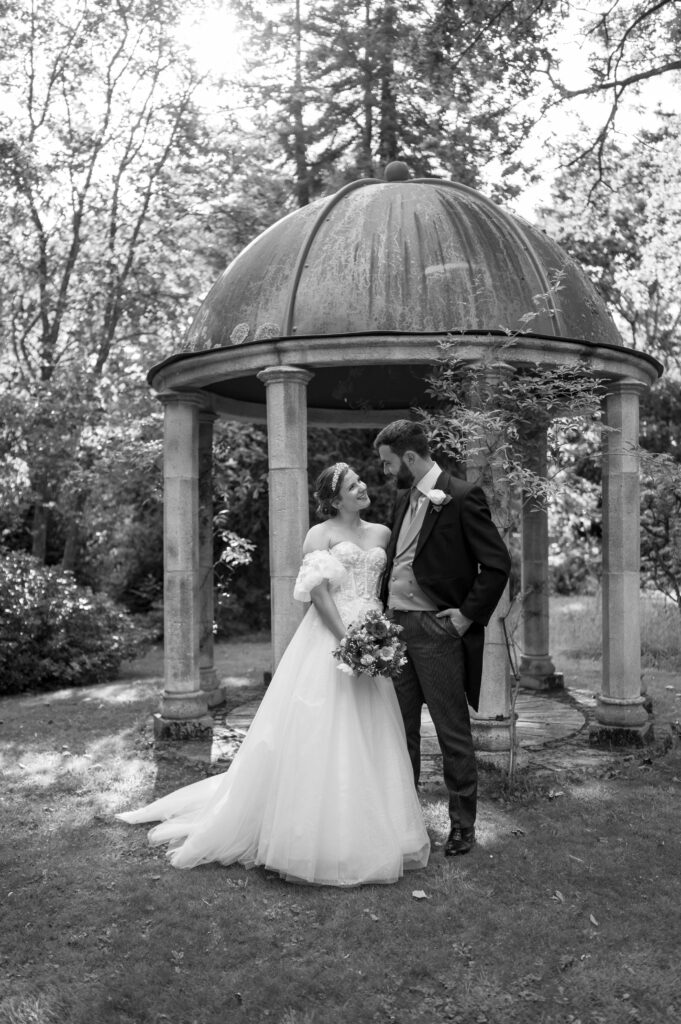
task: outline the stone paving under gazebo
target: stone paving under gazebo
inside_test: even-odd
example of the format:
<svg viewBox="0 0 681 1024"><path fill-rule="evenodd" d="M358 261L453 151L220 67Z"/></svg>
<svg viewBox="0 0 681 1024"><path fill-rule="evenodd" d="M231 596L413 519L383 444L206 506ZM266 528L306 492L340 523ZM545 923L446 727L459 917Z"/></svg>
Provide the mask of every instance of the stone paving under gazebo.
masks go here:
<svg viewBox="0 0 681 1024"><path fill-rule="evenodd" d="M577 703L555 699L550 696L526 691L518 695L515 705L517 742L522 751L526 751L565 740L577 734L586 724L586 715ZM229 760L233 754L234 734L244 737L259 706L260 700L255 700L239 706L221 718L214 732L211 761ZM421 732L422 740L422 757L430 759L442 759L434 727L428 709L424 706L422 712Z"/></svg>
<svg viewBox="0 0 681 1024"><path fill-rule="evenodd" d="M579 268L546 235L468 187L440 179L410 179L405 164L388 165L385 181L365 178L292 213L255 239L222 274L203 302L188 333L184 350L151 369L148 381L165 407L164 464L165 500L165 682L156 735L179 739L211 733L211 710L223 700L213 661L213 632L211 447L216 417L268 424L273 661L276 666L305 609L290 599L308 523L307 424L375 429L427 402L425 381L445 340L455 341L460 359L478 363L501 338L513 337L505 360L513 366L574 364L603 382L603 676L592 733L595 742L643 743L652 730L640 683L638 397L658 378L662 367L650 356L625 348L602 300ZM560 684L560 674L551 657L548 624L548 526L546 510L527 500L522 514L522 590L528 594L524 607L520 670L523 685L542 692ZM510 676L502 623L509 601L503 598L488 628L481 702L472 726L478 751L503 757L511 739ZM537 445L538 469L546 471L546 447Z"/></svg>

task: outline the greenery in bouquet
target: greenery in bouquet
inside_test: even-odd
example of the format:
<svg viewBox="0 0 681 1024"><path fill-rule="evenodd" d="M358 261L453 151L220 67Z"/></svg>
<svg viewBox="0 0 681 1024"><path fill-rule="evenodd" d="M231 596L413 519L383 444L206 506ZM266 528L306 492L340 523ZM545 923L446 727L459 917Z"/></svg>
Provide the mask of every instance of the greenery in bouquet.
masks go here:
<svg viewBox="0 0 681 1024"><path fill-rule="evenodd" d="M339 670L351 675L381 676L395 678L406 663L406 645L398 638L402 628L377 610L371 610L361 619L351 624L338 646L332 653L339 662Z"/></svg>

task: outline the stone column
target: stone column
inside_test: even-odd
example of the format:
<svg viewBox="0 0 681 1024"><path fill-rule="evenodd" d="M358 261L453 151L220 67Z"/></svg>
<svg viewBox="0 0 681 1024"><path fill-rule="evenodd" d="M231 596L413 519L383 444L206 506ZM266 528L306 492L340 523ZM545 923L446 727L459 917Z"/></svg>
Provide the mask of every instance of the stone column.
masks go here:
<svg viewBox="0 0 681 1024"><path fill-rule="evenodd" d="M508 767L513 735L511 705L510 667L504 629L504 620L510 608L509 586L507 586L486 628L482 679L479 709L475 713L471 708L471 725L475 748L479 759L504 768ZM497 447L497 437L480 438L480 452L468 461L467 480L480 484L486 492L494 521L503 537L507 535L509 522L510 493L500 462L490 455ZM493 376L503 371L489 370L488 375L493 386Z"/></svg>
<svg viewBox="0 0 681 1024"><path fill-rule="evenodd" d="M307 471L307 385L314 375L297 367L272 366L257 374L266 387L268 441L271 602L273 669L277 666L305 611L304 605L293 600L293 590L302 555L302 545L309 526Z"/></svg>
<svg viewBox="0 0 681 1024"><path fill-rule="evenodd" d="M224 698L214 666L214 626L213 528L212 448L213 444L213 425L216 415L210 410L204 409L199 412L198 442L199 448L198 458L199 536L199 592L200 614L199 660L201 689L205 694L208 707L212 708L222 703Z"/></svg>
<svg viewBox="0 0 681 1024"><path fill-rule="evenodd" d="M522 615L523 631L522 646L523 652L519 665L520 682L523 687L540 691L555 689L563 686L563 675L555 672L555 667L549 653L549 579L548 558L549 546L548 513L545 503L530 495L524 493L522 509L522 546L521 567ZM533 432L530 453L530 468L540 477L547 478L547 427L542 425Z"/></svg>
<svg viewBox="0 0 681 1024"><path fill-rule="evenodd" d="M639 396L646 387L637 381L625 379L610 384L604 401L605 425L603 440L603 664L602 693L597 697L596 723L590 728L590 738L593 743L641 745L652 738L652 727L641 691L640 617L640 505L639 482Z"/></svg>
<svg viewBox="0 0 681 1024"><path fill-rule="evenodd" d="M204 738L212 734L212 719L207 713L206 697L200 686L199 657L200 617L199 603L198 472L198 449L200 394L171 392L159 396L165 407L164 442L164 659L165 687L162 695L160 715L155 717L155 736L160 739Z"/></svg>

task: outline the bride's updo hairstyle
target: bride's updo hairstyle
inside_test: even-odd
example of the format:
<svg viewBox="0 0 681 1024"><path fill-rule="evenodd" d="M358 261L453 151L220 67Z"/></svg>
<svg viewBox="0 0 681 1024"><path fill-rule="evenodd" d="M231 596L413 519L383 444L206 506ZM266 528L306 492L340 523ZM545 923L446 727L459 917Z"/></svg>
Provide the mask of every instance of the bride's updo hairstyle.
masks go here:
<svg viewBox="0 0 681 1024"><path fill-rule="evenodd" d="M320 473L315 482L314 498L317 504L316 509L318 516L325 518L331 518L337 514L337 509L332 502L338 497L344 478L350 467L345 463L341 462L327 468Z"/></svg>

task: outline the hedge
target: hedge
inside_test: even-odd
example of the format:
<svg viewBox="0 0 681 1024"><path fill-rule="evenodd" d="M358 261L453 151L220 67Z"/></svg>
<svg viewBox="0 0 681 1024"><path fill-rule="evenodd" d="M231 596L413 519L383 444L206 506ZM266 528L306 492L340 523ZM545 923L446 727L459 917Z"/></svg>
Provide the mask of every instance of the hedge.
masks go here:
<svg viewBox="0 0 681 1024"><path fill-rule="evenodd" d="M148 642L145 631L109 598L78 585L71 573L45 565L26 553L2 551L0 555L0 694L10 694L30 690L51 689L62 686L81 686L99 683L115 678L122 662L140 654Z"/></svg>

